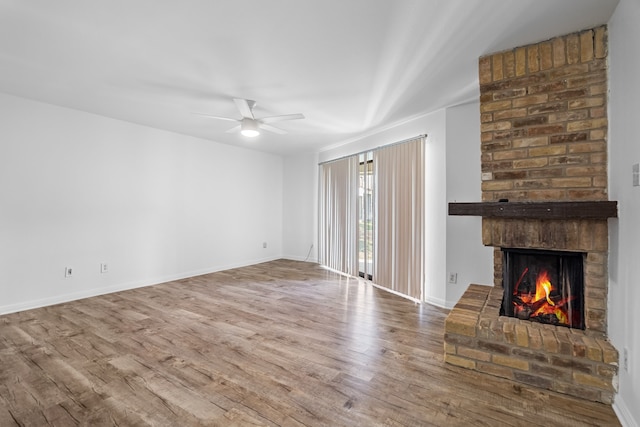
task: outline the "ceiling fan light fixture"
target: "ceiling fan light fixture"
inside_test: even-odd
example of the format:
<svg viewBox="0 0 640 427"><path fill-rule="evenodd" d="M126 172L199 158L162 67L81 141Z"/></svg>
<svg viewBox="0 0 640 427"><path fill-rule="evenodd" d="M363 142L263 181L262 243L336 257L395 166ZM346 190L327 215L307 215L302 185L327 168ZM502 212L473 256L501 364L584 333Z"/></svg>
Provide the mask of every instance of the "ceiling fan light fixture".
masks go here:
<svg viewBox="0 0 640 427"><path fill-rule="evenodd" d="M303 114L299 113L256 118L252 111L256 101L237 98L233 98L236 106L242 117L240 119L234 118L217 116L209 114L199 113L194 114L205 117L239 123L240 124L226 131L228 133L235 133L239 130L242 135L246 137L253 138L259 136L262 130L278 134L286 134L287 132L271 125L273 123L288 120L297 120L305 118Z"/></svg>
<svg viewBox="0 0 640 427"><path fill-rule="evenodd" d="M248 137L255 137L260 134L258 124L255 120L246 118L241 122L241 135Z"/></svg>

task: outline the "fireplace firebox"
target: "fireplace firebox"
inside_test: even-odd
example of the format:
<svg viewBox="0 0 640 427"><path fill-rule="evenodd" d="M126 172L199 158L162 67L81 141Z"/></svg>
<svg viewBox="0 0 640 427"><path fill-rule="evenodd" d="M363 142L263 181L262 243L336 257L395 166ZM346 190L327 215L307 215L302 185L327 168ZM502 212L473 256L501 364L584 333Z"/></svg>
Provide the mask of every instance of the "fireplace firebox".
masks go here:
<svg viewBox="0 0 640 427"><path fill-rule="evenodd" d="M567 252L540 250L502 248L503 256L503 279L504 295L500 314L524 320L584 330L584 272L583 261L586 254L578 252Z"/></svg>

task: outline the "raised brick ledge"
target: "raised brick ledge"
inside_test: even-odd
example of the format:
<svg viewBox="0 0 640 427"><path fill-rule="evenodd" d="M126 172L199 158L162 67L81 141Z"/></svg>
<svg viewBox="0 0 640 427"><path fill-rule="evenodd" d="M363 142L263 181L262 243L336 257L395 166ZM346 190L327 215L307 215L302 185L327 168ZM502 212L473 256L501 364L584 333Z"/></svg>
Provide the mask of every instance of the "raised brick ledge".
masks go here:
<svg viewBox="0 0 640 427"><path fill-rule="evenodd" d="M618 352L602 332L586 331L536 323L498 315L502 294L502 288L472 284L449 314L445 322L445 335L444 339L445 361L450 364L474 370L585 399L611 404L617 390Z"/></svg>

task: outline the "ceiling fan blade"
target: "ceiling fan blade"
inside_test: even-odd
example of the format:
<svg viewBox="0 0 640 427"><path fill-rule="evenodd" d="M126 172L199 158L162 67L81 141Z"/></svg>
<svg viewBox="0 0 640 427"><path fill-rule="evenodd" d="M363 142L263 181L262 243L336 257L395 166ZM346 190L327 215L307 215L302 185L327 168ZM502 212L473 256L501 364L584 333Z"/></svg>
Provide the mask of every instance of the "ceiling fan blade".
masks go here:
<svg viewBox="0 0 640 427"><path fill-rule="evenodd" d="M193 114L198 116L216 119L230 121L234 121L238 122L240 120L236 119L227 117L216 116L208 114L193 112Z"/></svg>
<svg viewBox="0 0 640 427"><path fill-rule="evenodd" d="M287 132L283 130L269 125L264 124L260 124L260 129L266 130L273 133L282 134L287 134Z"/></svg>
<svg viewBox="0 0 640 427"><path fill-rule="evenodd" d="M288 120L293 120L304 119L305 117L303 114L299 113L295 114L292 114L275 116L265 117L258 120L262 123L270 123Z"/></svg>
<svg viewBox="0 0 640 427"><path fill-rule="evenodd" d="M229 133L235 133L241 130L241 125L238 125L224 132Z"/></svg>
<svg viewBox="0 0 640 427"><path fill-rule="evenodd" d="M234 101L238 109L243 117L248 118L254 119L252 109L255 104L255 101L234 98Z"/></svg>

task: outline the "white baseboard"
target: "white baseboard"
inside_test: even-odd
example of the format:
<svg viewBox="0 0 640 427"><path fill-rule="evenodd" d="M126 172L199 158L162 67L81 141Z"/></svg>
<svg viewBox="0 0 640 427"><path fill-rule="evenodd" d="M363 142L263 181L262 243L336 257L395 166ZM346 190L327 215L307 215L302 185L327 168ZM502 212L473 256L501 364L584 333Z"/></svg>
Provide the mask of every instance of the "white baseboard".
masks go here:
<svg viewBox="0 0 640 427"><path fill-rule="evenodd" d="M289 260L299 261L306 262L314 263L318 263L317 259L300 256L290 255L283 255L282 258Z"/></svg>
<svg viewBox="0 0 640 427"><path fill-rule="evenodd" d="M58 295L52 297L37 299L21 302L16 304L0 305L0 315L13 313L72 301L117 292L138 288L155 285L167 282L216 272L220 271L252 265L275 260L282 257L276 256L237 263L213 267L169 275L122 283L104 287L89 289L81 291Z"/></svg>
<svg viewBox="0 0 640 427"><path fill-rule="evenodd" d="M639 427L639 421L634 419L625 402L620 396L616 394L613 406L612 407L618 418L623 427Z"/></svg>

